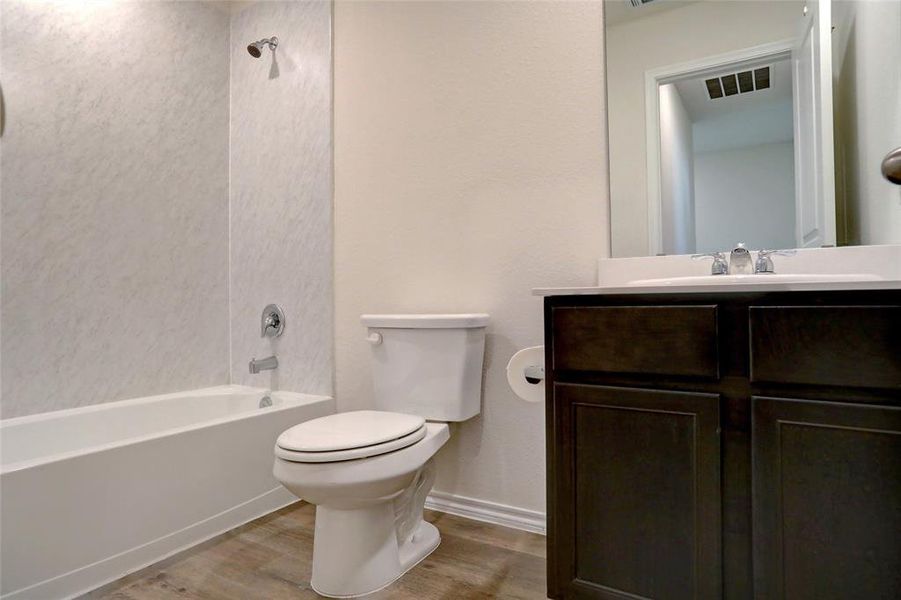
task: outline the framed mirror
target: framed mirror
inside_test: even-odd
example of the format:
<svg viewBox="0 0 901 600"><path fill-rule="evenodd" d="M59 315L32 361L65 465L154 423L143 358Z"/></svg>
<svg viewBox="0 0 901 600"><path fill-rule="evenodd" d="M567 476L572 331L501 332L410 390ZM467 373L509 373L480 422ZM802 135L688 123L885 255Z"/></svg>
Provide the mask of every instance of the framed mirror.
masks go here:
<svg viewBox="0 0 901 600"><path fill-rule="evenodd" d="M889 0L604 0L607 62L612 257L699 253L730 249L739 241L751 248L809 248L842 245L901 243L901 188L882 172L889 154L901 145L901 2Z"/></svg>

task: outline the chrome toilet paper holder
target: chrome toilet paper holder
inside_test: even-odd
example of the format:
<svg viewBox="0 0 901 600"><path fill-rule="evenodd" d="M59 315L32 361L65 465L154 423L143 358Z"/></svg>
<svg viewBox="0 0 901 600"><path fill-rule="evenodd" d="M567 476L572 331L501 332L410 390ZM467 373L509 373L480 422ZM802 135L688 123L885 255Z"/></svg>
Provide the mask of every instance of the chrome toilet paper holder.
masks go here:
<svg viewBox="0 0 901 600"><path fill-rule="evenodd" d="M523 368L523 374L526 381L531 384L536 385L545 379L545 367L538 365L531 365Z"/></svg>

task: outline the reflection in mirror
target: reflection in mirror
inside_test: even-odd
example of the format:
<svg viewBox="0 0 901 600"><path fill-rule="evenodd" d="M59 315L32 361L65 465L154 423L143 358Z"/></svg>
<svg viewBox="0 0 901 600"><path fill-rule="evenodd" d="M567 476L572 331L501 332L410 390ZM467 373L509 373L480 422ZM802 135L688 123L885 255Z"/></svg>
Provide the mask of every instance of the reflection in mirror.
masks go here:
<svg viewBox="0 0 901 600"><path fill-rule="evenodd" d="M881 159L901 141L901 2L713 0L605 0L613 256L695 253L729 249L741 240L753 248L814 247L851 244L901 243L901 189L880 175Z"/></svg>

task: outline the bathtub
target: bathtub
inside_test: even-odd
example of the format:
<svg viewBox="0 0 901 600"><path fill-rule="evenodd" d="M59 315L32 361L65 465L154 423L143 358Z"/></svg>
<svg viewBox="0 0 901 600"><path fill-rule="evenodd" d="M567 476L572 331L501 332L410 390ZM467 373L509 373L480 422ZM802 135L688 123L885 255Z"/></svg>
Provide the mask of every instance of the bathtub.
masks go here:
<svg viewBox="0 0 901 600"><path fill-rule="evenodd" d="M271 392L272 407L259 407L266 390L240 386L225 386L109 403L0 421L0 595L3 599L66 598L85 592L296 500L272 477L273 447L279 433L297 423L335 412L333 398L284 392Z"/></svg>

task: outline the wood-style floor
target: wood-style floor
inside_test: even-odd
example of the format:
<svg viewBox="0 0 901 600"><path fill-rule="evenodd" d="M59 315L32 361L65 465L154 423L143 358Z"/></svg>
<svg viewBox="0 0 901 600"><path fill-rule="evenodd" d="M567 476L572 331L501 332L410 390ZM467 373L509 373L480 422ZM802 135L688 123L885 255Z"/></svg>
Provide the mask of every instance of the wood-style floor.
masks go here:
<svg viewBox="0 0 901 600"><path fill-rule="evenodd" d="M247 524L88 594L83 598L112 600L201 599L230 600L264 599L268 600L320 598L309 587L313 546L314 506L298 503ZM441 530L442 542L432 554L391 586L366 598L407 600L510 599L545 599L545 537L538 535L486 524L436 512L426 511L426 518Z"/></svg>

